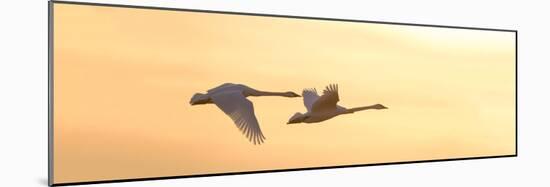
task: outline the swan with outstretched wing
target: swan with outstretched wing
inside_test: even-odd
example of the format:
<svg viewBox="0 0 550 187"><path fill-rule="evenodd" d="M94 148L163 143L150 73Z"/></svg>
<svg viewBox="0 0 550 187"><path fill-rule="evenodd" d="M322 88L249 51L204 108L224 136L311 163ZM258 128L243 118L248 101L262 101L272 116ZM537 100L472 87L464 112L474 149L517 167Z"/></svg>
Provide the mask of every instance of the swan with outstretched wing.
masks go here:
<svg viewBox="0 0 550 187"><path fill-rule="evenodd" d="M303 123L315 123L324 121L332 118L339 115L353 113L359 111L373 109L388 109L383 104L377 104L368 106L352 108L349 109L338 105L337 104L339 100L338 85L332 84L325 88L322 96L319 96L315 88L311 89L304 89L302 93L304 104L307 110L307 112L303 114L298 112L293 115L286 124Z"/></svg>
<svg viewBox="0 0 550 187"><path fill-rule="evenodd" d="M241 84L226 83L208 90L206 94L201 93L197 93L191 98L190 103L192 105L207 104L214 104L227 115L231 118L240 131L254 144L261 144L266 139L261 130L257 119L254 112L254 107L252 102L245 97L252 96L271 96L294 97L299 97L301 96L293 92L274 92L260 91Z"/></svg>

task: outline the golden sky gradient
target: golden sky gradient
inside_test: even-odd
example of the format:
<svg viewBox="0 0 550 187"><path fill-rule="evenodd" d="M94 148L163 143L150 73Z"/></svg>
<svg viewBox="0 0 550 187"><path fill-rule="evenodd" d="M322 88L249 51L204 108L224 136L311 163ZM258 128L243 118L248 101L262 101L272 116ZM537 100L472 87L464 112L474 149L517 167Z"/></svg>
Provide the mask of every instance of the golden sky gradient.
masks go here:
<svg viewBox="0 0 550 187"><path fill-rule="evenodd" d="M54 183L233 172L406 161L515 154L515 37L513 32L505 32L313 20L93 6L54 4ZM319 92L329 83L339 83L340 104L348 108L381 103L388 106L388 110L361 112L340 116L318 124L285 124L293 113L306 111L301 98L265 97L251 98L262 130L267 139L263 145L255 146L246 139L227 116L214 105L189 106L189 99L195 92L202 92L226 82L241 83L260 90L301 92L304 88L316 87Z"/></svg>

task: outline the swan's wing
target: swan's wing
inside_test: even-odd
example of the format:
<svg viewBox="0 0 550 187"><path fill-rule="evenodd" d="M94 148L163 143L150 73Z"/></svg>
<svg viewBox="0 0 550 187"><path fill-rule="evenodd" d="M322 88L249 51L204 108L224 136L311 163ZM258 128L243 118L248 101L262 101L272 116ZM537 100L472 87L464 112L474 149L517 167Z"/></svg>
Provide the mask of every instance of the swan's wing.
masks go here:
<svg viewBox="0 0 550 187"><path fill-rule="evenodd" d="M312 109L312 107L315 102L319 97L315 88L312 88L308 89L304 89L302 93L303 101L304 101L304 105L307 109L309 111L313 110Z"/></svg>
<svg viewBox="0 0 550 187"><path fill-rule="evenodd" d="M226 114L233 120L236 125L241 131L249 140L255 144L262 144L265 138L260 128L257 120L255 116L253 104L243 96L241 92L234 91L232 92L225 92L211 96L214 103Z"/></svg>
<svg viewBox="0 0 550 187"><path fill-rule="evenodd" d="M338 85L334 84L330 84L332 85L327 86L323 92L323 95L316 100L313 104L312 107L312 111L315 112L320 112L328 110L336 110L337 104L339 100L338 87Z"/></svg>

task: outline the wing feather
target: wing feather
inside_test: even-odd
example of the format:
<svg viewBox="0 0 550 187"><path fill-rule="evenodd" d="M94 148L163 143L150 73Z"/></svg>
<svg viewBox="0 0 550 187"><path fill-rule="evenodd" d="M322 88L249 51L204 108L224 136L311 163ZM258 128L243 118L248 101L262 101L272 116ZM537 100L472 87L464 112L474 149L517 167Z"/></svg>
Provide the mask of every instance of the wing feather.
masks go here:
<svg viewBox="0 0 550 187"><path fill-rule="evenodd" d="M309 88L303 90L302 94L304 105L307 109L309 111L313 110L312 109L312 107L315 102L319 97L315 88Z"/></svg>
<svg viewBox="0 0 550 187"><path fill-rule="evenodd" d="M313 103L311 111L316 112L321 112L329 110L336 110L337 106L337 102L339 101L338 86L337 84L332 84L327 86L323 92L323 95L321 96Z"/></svg>
<svg viewBox="0 0 550 187"><path fill-rule="evenodd" d="M258 122L255 116L253 104L247 99L243 96L241 92L235 91L233 92L225 92L220 94L216 94L211 97L214 103L226 114L232 119L235 124L239 129L252 143L257 144L261 144L266 139L261 130Z"/></svg>

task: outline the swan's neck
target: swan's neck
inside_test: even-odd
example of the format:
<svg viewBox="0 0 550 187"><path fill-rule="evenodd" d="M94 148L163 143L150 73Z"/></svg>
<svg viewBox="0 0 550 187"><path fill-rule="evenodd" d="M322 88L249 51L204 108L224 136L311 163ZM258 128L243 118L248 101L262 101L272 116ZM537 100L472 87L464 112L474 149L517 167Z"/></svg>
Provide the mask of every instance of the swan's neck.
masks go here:
<svg viewBox="0 0 550 187"><path fill-rule="evenodd" d="M358 107L347 109L342 113L344 114L348 114L353 113L359 111L366 110L375 109L376 107L376 105L372 105L368 106Z"/></svg>
<svg viewBox="0 0 550 187"><path fill-rule="evenodd" d="M255 93L251 95L254 96L277 96L288 97L285 92L274 92L262 91L258 91Z"/></svg>

